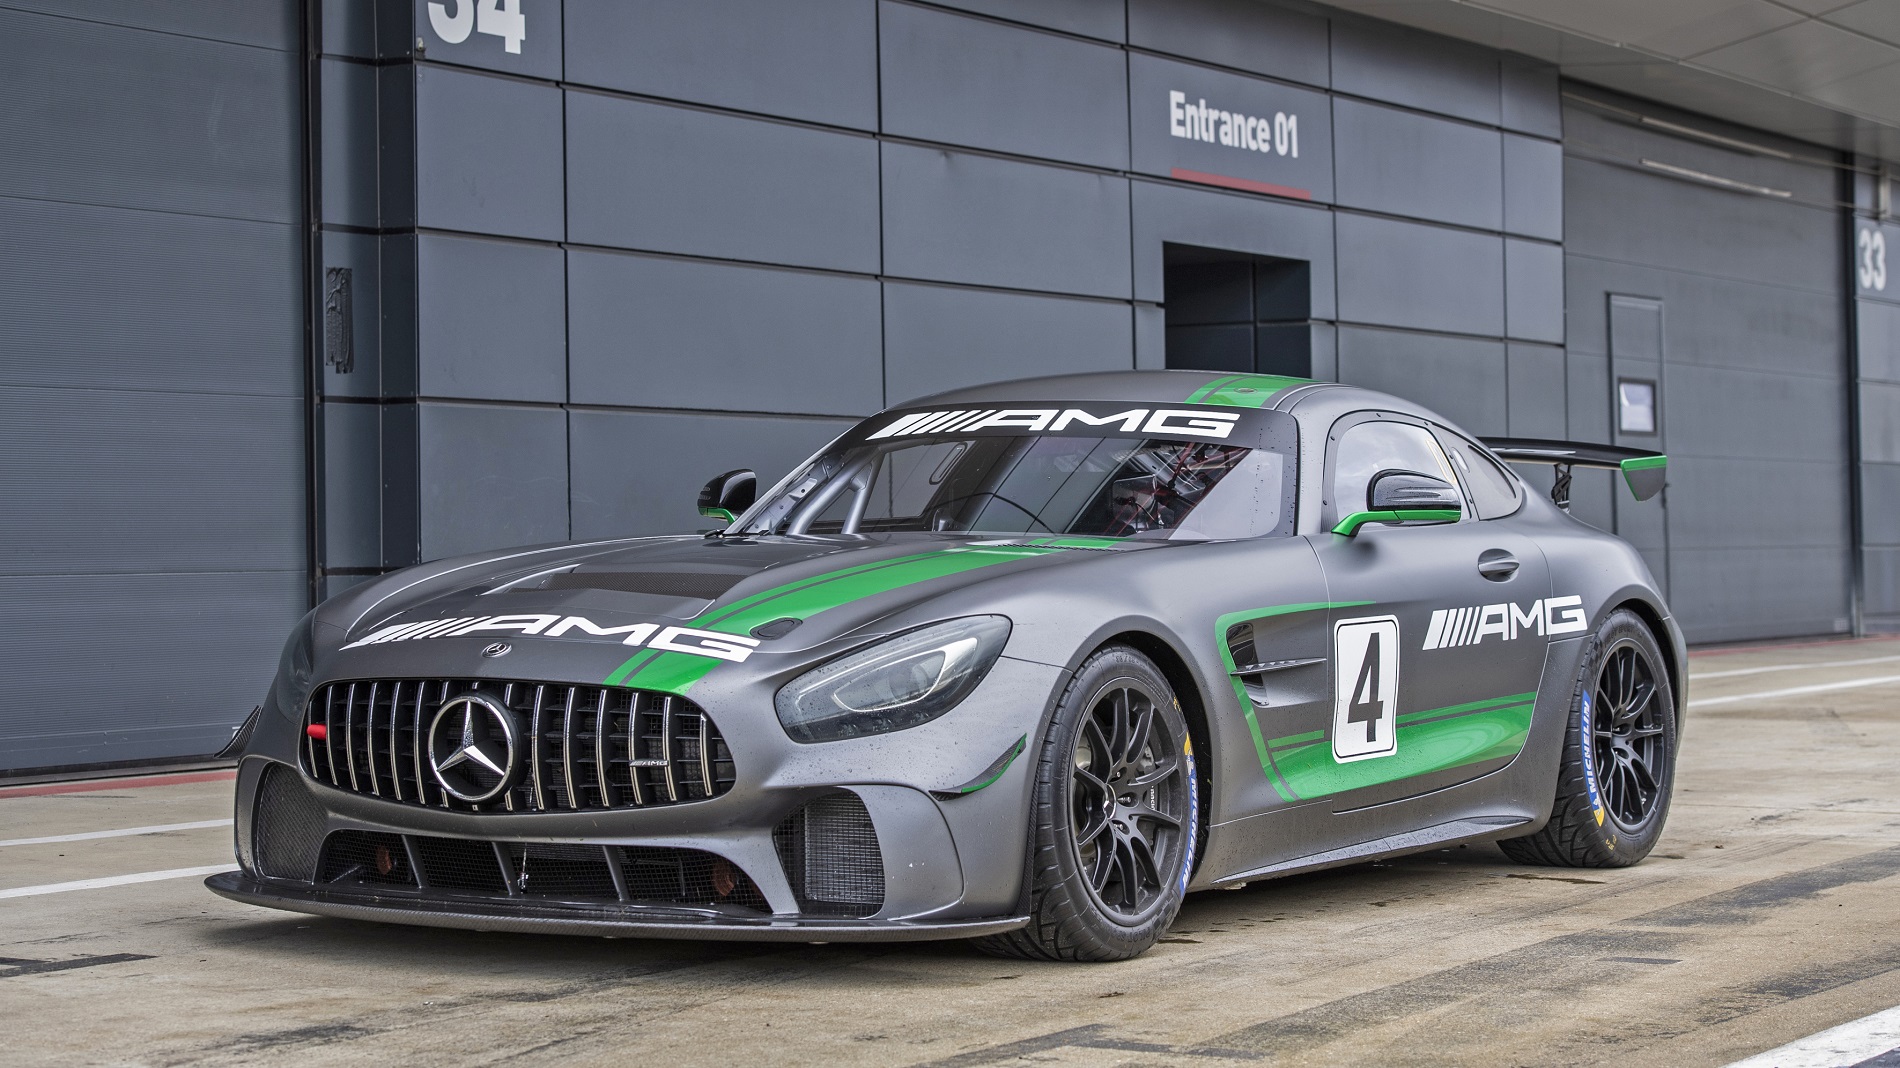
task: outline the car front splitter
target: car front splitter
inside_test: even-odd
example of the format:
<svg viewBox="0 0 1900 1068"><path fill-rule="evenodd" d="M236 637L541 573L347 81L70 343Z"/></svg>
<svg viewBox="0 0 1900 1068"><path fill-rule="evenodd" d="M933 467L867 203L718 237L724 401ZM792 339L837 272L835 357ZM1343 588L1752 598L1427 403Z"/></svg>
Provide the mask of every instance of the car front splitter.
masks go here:
<svg viewBox="0 0 1900 1068"><path fill-rule="evenodd" d="M707 940L807 942L850 941L878 942L965 939L1005 933L1027 926L1028 916L939 921L876 920L770 916L744 917L687 910L512 901L490 903L481 899L336 893L312 886L256 879L238 870L207 877L205 887L222 897L249 904L330 917L482 931Z"/></svg>

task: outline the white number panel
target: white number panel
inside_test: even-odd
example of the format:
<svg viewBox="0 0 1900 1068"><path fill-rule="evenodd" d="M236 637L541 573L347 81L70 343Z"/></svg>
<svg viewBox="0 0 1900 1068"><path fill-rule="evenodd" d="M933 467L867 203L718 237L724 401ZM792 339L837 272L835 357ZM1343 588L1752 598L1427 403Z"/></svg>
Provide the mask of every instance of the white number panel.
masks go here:
<svg viewBox="0 0 1900 1068"><path fill-rule="evenodd" d="M1334 628L1335 701L1332 734L1334 759L1341 763L1392 755L1397 751L1396 725L1400 648L1400 635L1397 617L1387 616L1337 621Z"/></svg>

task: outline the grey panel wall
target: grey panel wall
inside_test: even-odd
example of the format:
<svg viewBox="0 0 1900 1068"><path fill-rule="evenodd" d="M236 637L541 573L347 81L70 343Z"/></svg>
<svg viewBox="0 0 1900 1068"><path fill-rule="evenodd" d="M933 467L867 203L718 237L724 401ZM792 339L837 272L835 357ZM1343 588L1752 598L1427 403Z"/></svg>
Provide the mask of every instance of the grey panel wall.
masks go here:
<svg viewBox="0 0 1900 1068"><path fill-rule="evenodd" d="M627 254L574 251L569 253L572 396L577 403L645 407L867 415L882 407L879 287L873 280L849 276Z"/></svg>
<svg viewBox="0 0 1900 1068"><path fill-rule="evenodd" d="M155 5L93 2L0 4L7 60L0 64L0 234L0 574L0 669L14 689L0 717L0 770L195 755L215 750L263 694L285 632L306 606L300 256L300 152L296 4ZM111 635L110 671L99 670L99 635Z"/></svg>
<svg viewBox="0 0 1900 1068"><path fill-rule="evenodd" d="M1867 627L1887 632L1900 631L1900 273L1890 274L1893 254L1884 250L1900 250L1900 226L1879 223L1865 215L1855 220L1855 324L1859 376L1860 467L1863 616Z"/></svg>
<svg viewBox="0 0 1900 1068"><path fill-rule="evenodd" d="M338 560L361 554L363 517L379 516L384 567L449 549L429 517L454 515L453 488L480 476L457 443L494 408L435 403L497 401L567 420L570 532L578 536L694 525L689 490L715 469L751 463L745 448L803 451L815 427L929 392L1012 375L1166 365L1166 245L1194 246L1295 260L1308 287L1300 314L1249 327L1248 348L1300 350L1318 375L1409 389L1442 389L1448 367L1488 379L1446 401L1474 427L1503 428L1520 402L1535 422L1552 407L1533 387L1563 337L1557 83L1548 70L1492 56L1405 31L1337 30L1329 20L1256 0L1038 0L1028 3L819 0L813 3L541 0L523 6L529 36L514 59L493 40L443 41L421 5L390 7L376 33L372 102L362 26L338 10L323 92L353 118L324 135L343 186L325 204L326 266L351 266L380 317L351 374L324 372L332 401L378 405L379 486L329 478ZM732 438L731 457L684 453L680 469L628 471L610 444L671 449L652 428L694 426ZM508 493L534 499L557 474L554 453L539 453L492 474ZM1332 98L1338 69L1399 106ZM1537 343L1518 389L1509 388L1506 340ZM366 146L374 145L376 238L359 233L367 201ZM365 471L361 442L333 442L325 463ZM361 437L371 422L352 417L335 426ZM357 116L374 111L379 130L365 139Z"/></svg>
<svg viewBox="0 0 1900 1068"><path fill-rule="evenodd" d="M576 410L570 416L573 493L573 536L579 538L688 533L707 525L695 510L698 489L707 475L745 466L757 470L763 488L776 483L802 460L850 427L852 421L730 415Z"/></svg>
<svg viewBox="0 0 1900 1068"><path fill-rule="evenodd" d="M1565 260L1571 436L1667 450L1673 463L1663 503L1638 504L1620 492L1589 502L1591 521L1613 527L1645 550L1692 642L1847 631L1850 624L1847 441L1842 417L1847 386L1842 279L1846 254L1839 214L1808 203L1833 199L1832 177L1821 169L1710 145L1615 121L1600 110L1574 105L1565 108L1565 132L1579 144L1565 157ZM1612 390L1618 377L1645 377L1659 384L1659 435L1618 435ZM1599 160L1607 150L1797 193L1792 199L1725 190ZM1768 510L1737 507L1749 496L1777 502ZM1626 307L1656 309L1645 318L1618 315ZM1736 130L1757 143L1768 135ZM1681 117L1709 130L1717 124Z"/></svg>

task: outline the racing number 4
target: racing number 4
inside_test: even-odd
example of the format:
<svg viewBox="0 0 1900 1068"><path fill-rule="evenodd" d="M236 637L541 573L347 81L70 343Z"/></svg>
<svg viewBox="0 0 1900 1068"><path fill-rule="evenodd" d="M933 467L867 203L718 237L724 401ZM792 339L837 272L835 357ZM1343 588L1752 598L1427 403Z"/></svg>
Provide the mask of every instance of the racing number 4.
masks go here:
<svg viewBox="0 0 1900 1068"><path fill-rule="evenodd" d="M1341 620L1334 627L1335 702L1332 734L1334 759L1340 763L1393 755L1396 751L1396 697L1398 685L1399 626L1395 616Z"/></svg>

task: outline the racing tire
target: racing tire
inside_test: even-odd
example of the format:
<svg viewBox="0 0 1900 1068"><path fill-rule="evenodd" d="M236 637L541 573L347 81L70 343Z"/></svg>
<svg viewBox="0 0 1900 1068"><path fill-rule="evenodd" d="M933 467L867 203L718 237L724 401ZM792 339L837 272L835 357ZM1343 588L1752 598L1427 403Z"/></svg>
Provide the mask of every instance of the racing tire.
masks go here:
<svg viewBox="0 0 1900 1068"><path fill-rule="evenodd" d="M1198 777L1187 723L1168 681L1149 659L1130 647L1113 645L1094 653L1075 674L1060 699L1041 746L1030 800L1029 925L1014 932L975 940L980 949L999 956L1055 961L1112 961L1133 958L1150 948L1176 919L1190 875L1199 833Z"/></svg>
<svg viewBox="0 0 1900 1068"><path fill-rule="evenodd" d="M1673 787L1678 736L1677 707L1662 649L1648 626L1631 610L1619 608L1602 621L1585 652L1573 690L1553 809L1548 822L1539 832L1497 843L1508 857L1521 863L1569 867L1610 868L1631 866L1646 857L1662 835Z"/></svg>

